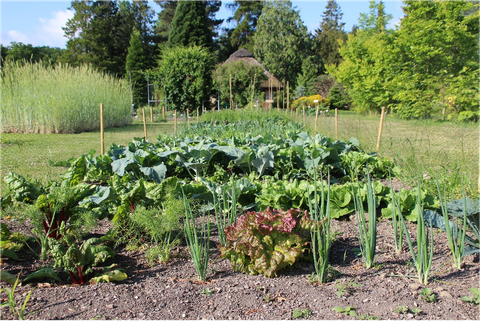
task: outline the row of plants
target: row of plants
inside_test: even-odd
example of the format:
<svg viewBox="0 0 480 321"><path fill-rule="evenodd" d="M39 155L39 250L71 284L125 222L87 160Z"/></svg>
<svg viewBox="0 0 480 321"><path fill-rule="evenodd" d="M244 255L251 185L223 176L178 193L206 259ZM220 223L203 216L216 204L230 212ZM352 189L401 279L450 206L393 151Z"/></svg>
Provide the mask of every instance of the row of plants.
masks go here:
<svg viewBox="0 0 480 321"><path fill-rule="evenodd" d="M218 136L197 135L215 127L211 121L191 127L191 133L183 138L159 137L156 143L137 138L127 146L112 145L107 155L94 156L94 152L71 161L62 181L43 184L13 173L4 178L9 189L2 196L2 210L26 226L31 234L27 237L9 231L7 226L2 226L2 257L15 258L15 252L24 244L40 257L45 267L22 280L25 284L45 277L58 282L69 280L74 283L120 281L128 276L113 260L116 246L125 245L131 250L142 250L151 264L168 260L173 247L182 242L188 246L199 280L207 279L212 230L219 234L221 256L230 260L234 270L273 277L283 269L305 259L313 261L315 272L311 277L311 282L325 282L332 277L329 261L329 252L336 235L331 226L331 219L347 219L353 212L357 216L361 254L368 269L375 263L376 223L379 218L391 219L394 227L396 248L400 251L404 242L408 243L421 283L428 282L433 252L431 227L443 228L446 232L456 265L460 266L464 256L479 252L478 217L479 202L466 199L448 202L445 194L431 195L419 184L416 188L395 190L379 181L396 172L393 163L387 159L361 152L355 139L348 141L335 141L319 135L311 137L295 124L280 121L258 120L250 123L218 123ZM99 238L86 237L97 221L108 218L115 226L105 235ZM405 220L417 222L418 233L415 241L411 241ZM262 127L271 129L266 134L254 136ZM216 225L209 224L210 217L214 217Z"/></svg>

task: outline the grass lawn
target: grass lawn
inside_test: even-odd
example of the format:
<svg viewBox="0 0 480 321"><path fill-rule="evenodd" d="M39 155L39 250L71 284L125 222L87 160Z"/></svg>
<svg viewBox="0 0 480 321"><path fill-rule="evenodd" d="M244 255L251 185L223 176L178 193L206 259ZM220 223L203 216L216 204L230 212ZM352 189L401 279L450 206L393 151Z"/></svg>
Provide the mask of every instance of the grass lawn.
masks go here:
<svg viewBox="0 0 480 321"><path fill-rule="evenodd" d="M384 123L379 154L393 159L402 170L402 178L413 185L421 177L433 178L429 180L423 180L422 184L434 186L436 177L449 188L452 188L452 192L460 196L462 183L469 195L478 198L479 166L479 124L466 124L428 120L421 121L417 120L407 121L397 119L387 115ZM380 116L367 116L346 112L340 112L338 119L338 139L344 140L354 136L359 139L363 149L370 153L376 151L380 120ZM334 114L330 117L318 117L317 132L335 139L335 119ZM315 127L315 117L307 117L307 126L313 131Z"/></svg>
<svg viewBox="0 0 480 321"><path fill-rule="evenodd" d="M42 181L55 180L67 170L63 167L54 166L48 165L53 162L65 161L72 157L78 157L89 152L92 148L96 151L96 155L100 153L100 135L99 131L76 134L1 134L1 168L0 173L2 191L6 186L2 178L10 172L15 172L23 176L27 175L38 179ZM143 123L136 121L131 125L124 127L111 128L105 129L105 151L108 151L109 147L112 142L118 145L125 145L132 141L134 137L144 137ZM147 123L147 136L150 141L154 141L157 135L173 132L173 122L162 122L158 123Z"/></svg>

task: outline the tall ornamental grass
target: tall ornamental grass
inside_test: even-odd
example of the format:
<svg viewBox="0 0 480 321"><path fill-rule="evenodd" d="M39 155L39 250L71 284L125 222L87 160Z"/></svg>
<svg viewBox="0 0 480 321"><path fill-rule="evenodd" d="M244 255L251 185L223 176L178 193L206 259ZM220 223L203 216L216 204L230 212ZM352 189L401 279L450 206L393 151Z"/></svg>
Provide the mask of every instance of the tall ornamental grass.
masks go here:
<svg viewBox="0 0 480 321"><path fill-rule="evenodd" d="M97 71L88 66L72 67L68 65L45 66L39 63L5 61L3 64L1 74L2 85L1 102L1 132L38 133L74 133L95 130L99 129L100 119L100 103L104 103L104 127L128 125L131 121L130 91L128 83L124 80L120 80Z"/></svg>

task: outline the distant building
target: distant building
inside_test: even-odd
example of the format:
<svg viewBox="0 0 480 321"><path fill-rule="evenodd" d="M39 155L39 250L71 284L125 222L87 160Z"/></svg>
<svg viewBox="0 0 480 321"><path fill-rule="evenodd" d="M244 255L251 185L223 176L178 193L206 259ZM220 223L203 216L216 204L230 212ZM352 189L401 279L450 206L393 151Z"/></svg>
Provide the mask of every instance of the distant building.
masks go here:
<svg viewBox="0 0 480 321"><path fill-rule="evenodd" d="M284 85L265 68L259 61L255 59L254 55L246 49L240 49L230 55L230 57L222 64L227 64L233 62L241 61L247 64L260 66L264 70L264 74L269 78L260 84L260 90L265 93L265 102L271 104L274 102L274 92L284 89Z"/></svg>

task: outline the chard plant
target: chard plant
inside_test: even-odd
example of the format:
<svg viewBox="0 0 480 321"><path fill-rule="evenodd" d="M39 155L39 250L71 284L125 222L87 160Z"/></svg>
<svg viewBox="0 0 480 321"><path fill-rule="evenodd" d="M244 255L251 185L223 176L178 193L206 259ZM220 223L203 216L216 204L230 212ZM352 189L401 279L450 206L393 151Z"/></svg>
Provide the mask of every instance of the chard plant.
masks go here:
<svg viewBox="0 0 480 321"><path fill-rule="evenodd" d="M356 191L352 188L354 196L354 203L356 211L357 223L359 231L359 240L361 253L366 267L368 269L374 266L374 260L376 252L377 229L376 208L376 198L375 191L372 184L368 170L368 164L367 167L367 172L365 176L367 177L367 194L366 196L368 212L368 226L365 217L365 213L360 190L360 186L357 174L357 187Z"/></svg>
<svg viewBox="0 0 480 321"><path fill-rule="evenodd" d="M422 198L420 184L418 184L417 207L419 209L419 213L417 220L417 238L416 242L417 246L417 250L416 254L404 219L401 214L400 217L405 235L412 257L414 264L416 268L419 282L424 285L428 284L430 270L432 266L434 247L431 218L430 221L430 231L428 232L425 222Z"/></svg>
<svg viewBox="0 0 480 321"><path fill-rule="evenodd" d="M187 243L188 248L197 273L197 276L200 281L205 281L207 273L210 247L210 227L209 220L210 216L205 214L206 210L202 210L201 225L201 230L197 230L192 209L182 189L185 212L185 217L184 226Z"/></svg>
<svg viewBox="0 0 480 321"><path fill-rule="evenodd" d="M447 234L448 243L453 257L453 261L456 268L460 269L462 264L465 251L465 241L467 224L466 203L466 198L464 192L463 205L463 227L458 226L455 222L450 226L450 222L447 208L445 187L442 194L440 188L437 178L436 180L436 184L441 206L441 210L444 221L446 234Z"/></svg>
<svg viewBox="0 0 480 321"><path fill-rule="evenodd" d="M327 282L329 270L329 253L334 236L331 233L330 196L330 184L327 183L327 196L325 201L324 184L323 178L320 180L321 190L321 198L319 202L318 198L317 187L316 171L313 169L314 193L313 203L309 200L310 213L315 223L311 231L312 247L313 259L315 270L315 276L312 278L317 282L323 283ZM330 179L330 171L328 170L328 182Z"/></svg>

